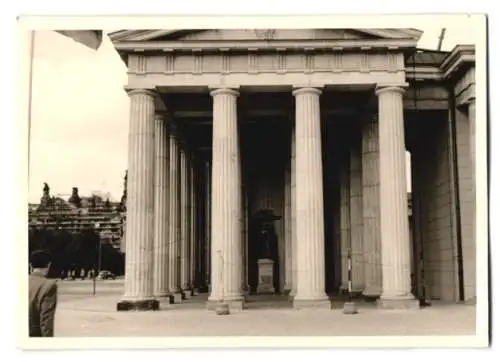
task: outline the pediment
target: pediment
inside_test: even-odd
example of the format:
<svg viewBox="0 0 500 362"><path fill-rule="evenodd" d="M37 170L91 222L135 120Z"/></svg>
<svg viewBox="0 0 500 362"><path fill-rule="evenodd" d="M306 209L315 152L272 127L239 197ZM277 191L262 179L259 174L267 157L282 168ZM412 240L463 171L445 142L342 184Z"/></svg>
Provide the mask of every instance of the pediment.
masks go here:
<svg viewBox="0 0 500 362"><path fill-rule="evenodd" d="M415 29L360 29L355 29L217 29L195 30L123 30L109 34L110 37L113 42L143 42L194 41L198 42L225 41L290 40L301 40L305 41L310 40L381 40L387 39L396 40L401 39L418 41L423 32Z"/></svg>

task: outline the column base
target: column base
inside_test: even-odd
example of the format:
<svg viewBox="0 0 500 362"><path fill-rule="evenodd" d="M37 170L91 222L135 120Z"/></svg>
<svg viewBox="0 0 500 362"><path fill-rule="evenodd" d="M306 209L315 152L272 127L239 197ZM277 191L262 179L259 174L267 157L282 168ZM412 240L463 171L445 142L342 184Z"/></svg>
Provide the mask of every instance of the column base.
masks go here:
<svg viewBox="0 0 500 362"><path fill-rule="evenodd" d="M191 291L192 296L198 296L200 293L199 289L197 287L193 287Z"/></svg>
<svg viewBox="0 0 500 362"><path fill-rule="evenodd" d="M466 302L463 302L467 305L476 305L477 303L477 297L475 296L473 297L472 297L464 301Z"/></svg>
<svg viewBox="0 0 500 362"><path fill-rule="evenodd" d="M330 299L326 298L325 299L313 300L302 300L296 298L296 296L293 300L293 308L296 309L322 309L327 310L332 309L332 305Z"/></svg>
<svg viewBox="0 0 500 362"><path fill-rule="evenodd" d="M222 303L219 301L212 300L208 300L206 303L207 310L212 311L216 310L217 306L221 304L226 304L228 307L230 311L241 311L245 308L244 301L243 299L241 300L223 301Z"/></svg>
<svg viewBox="0 0 500 362"><path fill-rule="evenodd" d="M291 290L291 288L287 287L285 287L283 291L283 295L288 296L290 296Z"/></svg>
<svg viewBox="0 0 500 362"><path fill-rule="evenodd" d="M172 293L170 298L171 302L171 304L178 304L182 303L183 298L183 294L180 292L176 292Z"/></svg>
<svg viewBox="0 0 500 362"><path fill-rule="evenodd" d="M172 304L172 295L168 294L164 295L161 295L155 296L155 298L160 304Z"/></svg>
<svg viewBox="0 0 500 362"><path fill-rule="evenodd" d="M186 300L191 298L192 294L192 293L191 289L187 288L189 289L183 289L181 292L182 296L182 300Z"/></svg>
<svg viewBox="0 0 500 362"><path fill-rule="evenodd" d="M131 301L123 300L117 303L117 311L155 311L159 310L159 301L155 299L147 299L145 300Z"/></svg>
<svg viewBox="0 0 500 362"><path fill-rule="evenodd" d="M381 309L387 309L412 310L416 310L420 309L420 303L417 299L413 298L397 299L386 299L381 297L377 301L377 306Z"/></svg>
<svg viewBox="0 0 500 362"><path fill-rule="evenodd" d="M379 298L382 293L381 289L380 288L368 287L364 289L362 293L363 297L367 300L371 300L373 301Z"/></svg>

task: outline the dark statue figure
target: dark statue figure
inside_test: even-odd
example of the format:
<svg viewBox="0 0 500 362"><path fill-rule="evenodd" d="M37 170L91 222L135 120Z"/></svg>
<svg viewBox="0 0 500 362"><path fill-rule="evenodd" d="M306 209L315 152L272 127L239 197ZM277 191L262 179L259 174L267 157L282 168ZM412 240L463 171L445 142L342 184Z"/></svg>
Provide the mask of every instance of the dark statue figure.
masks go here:
<svg viewBox="0 0 500 362"><path fill-rule="evenodd" d="M69 199L68 198L68 202L74 205L75 207L80 208L81 206L81 199L78 194L78 189L77 187L73 187L72 189L72 193Z"/></svg>
<svg viewBox="0 0 500 362"><path fill-rule="evenodd" d="M41 210L48 208L52 203L52 199L49 194L50 193L50 189L47 183L44 183L43 192L43 194L41 198L40 203L39 209L43 209Z"/></svg>
<svg viewBox="0 0 500 362"><path fill-rule="evenodd" d="M270 259L276 261L277 257L277 237L274 226L274 221L279 219L279 217L275 216L271 210L260 210L255 216L255 220L258 226L259 239L258 254L258 259Z"/></svg>

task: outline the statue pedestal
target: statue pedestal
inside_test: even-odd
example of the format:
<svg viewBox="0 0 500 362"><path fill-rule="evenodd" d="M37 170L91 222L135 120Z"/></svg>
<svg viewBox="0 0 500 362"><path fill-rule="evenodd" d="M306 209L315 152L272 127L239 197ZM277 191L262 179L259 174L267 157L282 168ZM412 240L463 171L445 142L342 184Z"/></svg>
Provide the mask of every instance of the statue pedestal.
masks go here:
<svg viewBox="0 0 500 362"><path fill-rule="evenodd" d="M257 288L257 294L275 294L274 282L274 278L273 271L274 261L269 259L258 259L258 280L259 280Z"/></svg>

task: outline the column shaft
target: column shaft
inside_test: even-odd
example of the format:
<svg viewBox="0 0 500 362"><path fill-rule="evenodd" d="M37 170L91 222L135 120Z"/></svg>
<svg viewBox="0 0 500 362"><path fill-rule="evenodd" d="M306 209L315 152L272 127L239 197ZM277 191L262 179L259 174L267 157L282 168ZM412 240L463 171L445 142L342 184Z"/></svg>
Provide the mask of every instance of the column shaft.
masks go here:
<svg viewBox="0 0 500 362"><path fill-rule="evenodd" d="M169 148L167 124L163 115L157 115L155 122L155 185L154 190L155 194L154 213L154 249L153 253L154 257L153 263L154 267L154 286L153 293L158 298L162 298L168 296L168 203L169 159Z"/></svg>
<svg viewBox="0 0 500 362"><path fill-rule="evenodd" d="M117 310L144 309L158 309L158 303L153 296L153 251L154 237L153 233L154 223L154 189L155 147L154 139L155 125L154 121L155 113L155 94L148 90L134 90L129 92L131 108L130 116L129 137L128 173L127 182L127 212L125 277L124 294L122 300L117 305Z"/></svg>
<svg viewBox="0 0 500 362"><path fill-rule="evenodd" d="M285 171L284 190L284 196L285 200L284 204L284 208L285 250L285 280L284 291L289 293L292 288L292 243L291 236L292 232L291 221L291 172L290 167L287 167Z"/></svg>
<svg viewBox="0 0 500 362"><path fill-rule="evenodd" d="M189 274L190 268L189 264L190 228L190 217L189 194L190 193L189 186L189 172L186 149L181 148L180 153L180 192L181 214L181 282L181 287L183 291L187 291L190 289L189 282L190 281Z"/></svg>
<svg viewBox="0 0 500 362"><path fill-rule="evenodd" d="M169 239L169 269L168 278L169 292L172 294L176 294L180 293L179 278L179 258L178 260L180 243L179 236L179 222L180 218L179 209L180 174L179 172L180 164L179 149L176 135L173 131L169 133L170 166L169 169Z"/></svg>
<svg viewBox="0 0 500 362"><path fill-rule="evenodd" d="M323 193L320 104L319 99L321 91L314 88L303 88L293 91L296 99L296 210L296 218L301 221L296 223L297 237L297 288L293 306L301 308L308 305L331 307L325 292L325 257L324 234Z"/></svg>
<svg viewBox="0 0 500 362"><path fill-rule="evenodd" d="M192 154L190 154L189 162L190 176L190 241L190 245L189 252L190 250L189 263L190 269L189 273L190 279L190 285L192 289L199 287L196 282L197 246L198 235L197 230L197 211L196 188L196 169L194 165L194 161L192 158Z"/></svg>
<svg viewBox="0 0 500 362"><path fill-rule="evenodd" d="M348 258L351 236L351 224L350 217L351 219L350 206L350 170L349 153L347 152L342 156L344 156L341 161L340 176L340 231L341 273L341 282L340 291L348 291Z"/></svg>
<svg viewBox="0 0 500 362"><path fill-rule="evenodd" d="M363 239L363 197L362 178L361 149L361 137L355 136L351 144L350 161L350 213L351 235L350 244L352 267L352 292L357 293L362 293L365 285L364 280Z"/></svg>
<svg viewBox="0 0 500 362"><path fill-rule="evenodd" d="M376 116L369 117L363 127L362 155L363 199L363 247L365 259L365 288L362 295L373 298L380 296L382 289L381 240L380 219L380 194L379 153L378 120Z"/></svg>
<svg viewBox="0 0 500 362"><path fill-rule="evenodd" d="M404 308L417 307L418 303L411 292L411 276L408 204L406 186L406 160L403 109L403 88L390 86L377 89L379 104L380 195L381 217L382 294L379 300L381 307L394 308Z"/></svg>
<svg viewBox="0 0 500 362"><path fill-rule="evenodd" d="M290 297L292 298L296 295L297 285L297 231L296 226L297 222L296 213L296 156L295 143L296 145L295 129L295 124L292 129L291 142L291 153L290 176L290 187L291 229L291 271L292 269L291 278L291 288Z"/></svg>
<svg viewBox="0 0 500 362"><path fill-rule="evenodd" d="M240 170L237 122L237 100L238 92L231 89L218 89L211 92L213 99L213 128L212 193L212 277L212 288L209 301L223 300L233 306L242 305L243 297L242 289L241 258L242 247L241 238L241 191L239 183L240 177Z"/></svg>

